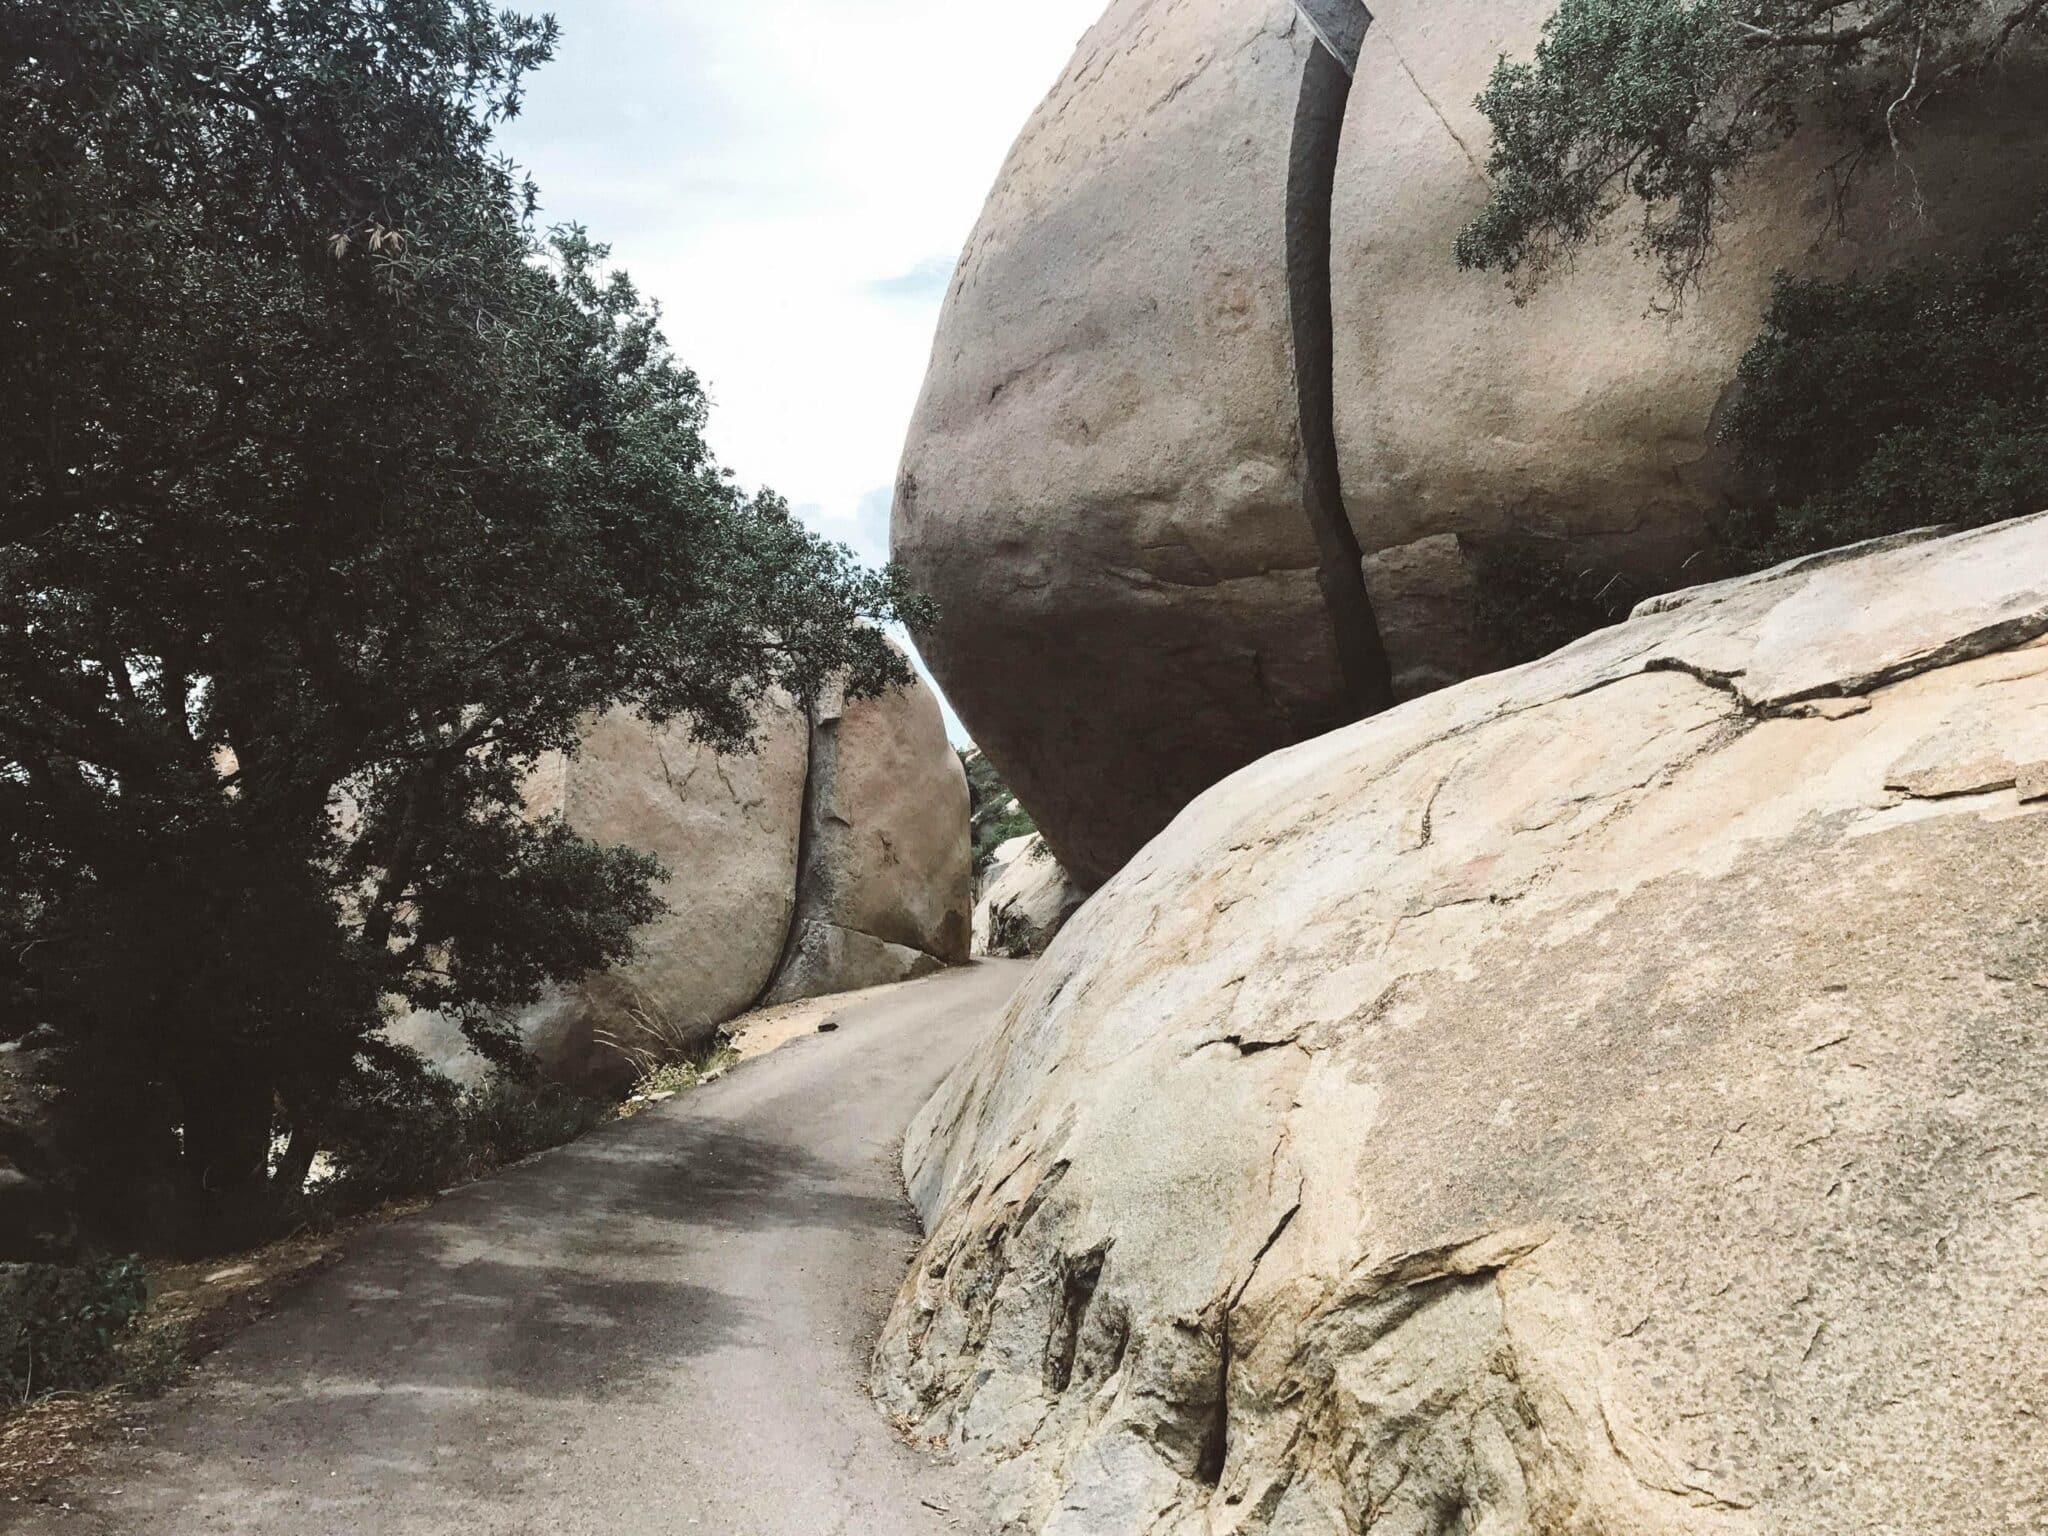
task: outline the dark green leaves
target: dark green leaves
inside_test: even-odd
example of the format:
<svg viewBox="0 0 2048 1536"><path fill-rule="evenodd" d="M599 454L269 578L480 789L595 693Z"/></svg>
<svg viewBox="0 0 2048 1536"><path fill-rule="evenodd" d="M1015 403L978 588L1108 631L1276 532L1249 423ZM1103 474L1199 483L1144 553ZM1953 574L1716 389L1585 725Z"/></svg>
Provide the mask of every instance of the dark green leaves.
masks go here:
<svg viewBox="0 0 2048 1536"><path fill-rule="evenodd" d="M899 587L802 530L775 496L744 494L706 450L704 390L668 349L653 309L581 229L534 230L534 189L493 150L492 133L556 42L553 21L497 13L481 0L19 0L0 13L0 939L7 1036L51 1024L100 1113L124 1118L123 1157L183 1139L233 1163L187 1170L205 1188L259 1166L273 1128L309 1123L374 1039L383 999L446 1008L486 1039L505 1011L630 950L632 930L657 910L649 862L523 819L522 775L541 753L574 749L584 718L620 705L691 722L704 739L740 750L770 689L808 697L837 675L865 694L908 680L877 626L921 612Z"/></svg>
<svg viewBox="0 0 2048 1536"><path fill-rule="evenodd" d="M1868 281L1780 280L1761 337L1745 357L1725 430L1762 492L1730 531L1741 564L1753 566L1914 527L1944 524L1973 526L2048 509L2048 216L2023 235L1998 243L1975 258L1932 261Z"/></svg>
<svg viewBox="0 0 2048 1536"><path fill-rule="evenodd" d="M1597 234L1608 218L1629 203L1639 208L1638 243L1678 294L1695 281L1709 257L1729 186L1740 169L1812 121L1836 136L1842 176L1887 144L1920 104L1938 92L1970 83L2020 37L2048 34L2048 1L2011 8L1985 0L1561 0L1530 63L1502 60L1477 104L1494 128L1490 202L1456 242L1460 266L1509 272L1522 290Z"/></svg>

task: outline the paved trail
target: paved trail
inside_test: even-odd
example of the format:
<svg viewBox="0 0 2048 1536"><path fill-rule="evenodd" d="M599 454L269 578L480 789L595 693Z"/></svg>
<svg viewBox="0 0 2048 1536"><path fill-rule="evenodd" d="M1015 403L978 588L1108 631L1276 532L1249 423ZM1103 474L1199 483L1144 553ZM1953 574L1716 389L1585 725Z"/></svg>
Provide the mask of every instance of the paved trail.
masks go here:
<svg viewBox="0 0 2048 1536"><path fill-rule="evenodd" d="M868 1352L917 1236L897 1178L895 1144L916 1108L1000 1011L1023 971L1012 962L931 978L854 1006L835 1033L804 1038L681 1100L448 1198L419 1216L384 1229L211 1360L138 1449L104 1461L71 1510L0 1511L0 1527L63 1536L731 1536L904 1536L981 1531L976 1482L899 1444L864 1391Z"/></svg>

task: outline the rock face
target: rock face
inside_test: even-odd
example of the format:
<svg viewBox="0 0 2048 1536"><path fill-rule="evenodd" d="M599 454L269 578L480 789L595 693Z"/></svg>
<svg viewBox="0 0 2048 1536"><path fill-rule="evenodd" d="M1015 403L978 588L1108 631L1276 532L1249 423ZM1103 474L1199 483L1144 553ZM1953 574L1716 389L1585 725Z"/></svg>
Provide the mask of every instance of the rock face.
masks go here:
<svg viewBox="0 0 2048 1536"><path fill-rule="evenodd" d="M2032 216L2012 203L2014 176L2032 192L2048 184L2048 78L2036 60L1989 99L1928 115L1905 147L1928 204L1919 219L1896 196L1899 171L1875 170L1842 207L1840 228L1828 228L1826 168L1842 147L1810 133L1744 176L1702 287L1674 317L1655 266L1634 251L1626 226L1517 306L1495 276L1460 273L1447 256L1459 230L1485 206L1491 127L1473 104L1499 57L1531 58L1554 0L1378 1L1349 102L1332 216L1336 427L1345 500L1363 551L1402 697L1483 671L1489 659L1469 628L1470 553L1505 532L1554 536L1560 553L1637 571L1645 580L1668 586L1733 488L1714 431L1741 357L1757 336L1776 271L1838 277L1931 252L1972 249ZM1433 582L1414 582L1417 561L1439 566Z"/></svg>
<svg viewBox="0 0 2048 1536"><path fill-rule="evenodd" d="M1007 1531L1065 1535L1628 1532L1632 1536L1924 1536L2043 1528L2048 1426L2037 1401L2048 1353L2048 661L2048 516L1945 540L1899 540L1680 595L1534 665L1457 686L1255 764L1200 797L1064 930L997 1032L912 1126L905 1171L932 1234L878 1347L876 1386L905 1425L997 1456Z"/></svg>
<svg viewBox="0 0 2048 1536"><path fill-rule="evenodd" d="M1348 718L1336 684L1339 664L1318 588L1319 550L1303 511L1290 349L1282 194L1305 42L1287 2L1116 0L1014 149L956 275L899 479L892 544L915 581L941 599L945 617L920 644L973 733L1078 877L1098 883L1192 795L1250 757Z"/></svg>
<svg viewBox="0 0 2048 1536"><path fill-rule="evenodd" d="M949 745L937 697L922 685L874 700L823 700L812 726L803 859L790 946L767 1000L778 1003L905 980L969 959L972 894L968 788L963 769Z"/></svg>
<svg viewBox="0 0 2048 1536"><path fill-rule="evenodd" d="M1010 840L998 848L985 875L973 917L974 953L999 958L1026 958L1041 955L1087 896L1060 864L1040 835L1032 834Z"/></svg>
<svg viewBox="0 0 2048 1536"><path fill-rule="evenodd" d="M1901 216L1892 171L1870 174L1831 229L1825 171L1839 147L1806 137L1740 182L1704 286L1677 317L1651 312L1661 293L1622 229L1520 308L1494 275L1458 273L1450 244L1484 198L1488 128L1470 104L1501 53L1528 57L1553 0L1374 4L1352 83L1285 0L1114 0L1014 149L955 276L901 470L894 521L895 554L944 611L922 648L967 722L1076 878L1097 885L1207 784L1264 753L1360 716L1383 684L1406 698L1495 664L1471 628L1473 555L1503 533L1533 534L1668 583L1727 494L1713 427L1778 268L1830 273L1979 241L2028 219L2048 178L2048 81L2032 61L2015 66L1993 102L1930 109L1907 143L1927 216ZM1350 0L1315 0L1324 31L1360 13Z"/></svg>
<svg viewBox="0 0 2048 1536"><path fill-rule="evenodd" d="M815 721L787 699L767 702L758 722L758 751L722 757L691 739L686 724L655 727L624 711L596 721L577 757L543 762L527 787L534 815L560 814L585 837L655 853L671 871L662 893L671 910L639 934L639 955L628 966L556 992L517 1020L517 1030L549 1075L579 1088L614 1088L631 1070L604 1037L629 1038L649 1018L677 1040L701 1039L759 1002L854 990L966 960L971 906L965 781L931 691L920 682L879 700L821 702ZM452 1024L433 1015L415 1015L394 1026L393 1034L459 1079L474 1080L485 1070Z"/></svg>

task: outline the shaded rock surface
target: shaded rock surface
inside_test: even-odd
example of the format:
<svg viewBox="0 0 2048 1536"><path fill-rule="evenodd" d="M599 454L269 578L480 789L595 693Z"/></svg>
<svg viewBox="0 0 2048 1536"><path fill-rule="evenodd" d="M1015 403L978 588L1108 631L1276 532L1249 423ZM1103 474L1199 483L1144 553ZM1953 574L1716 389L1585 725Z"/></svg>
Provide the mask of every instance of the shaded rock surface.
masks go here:
<svg viewBox="0 0 2048 1536"><path fill-rule="evenodd" d="M1517 305L1495 275L1460 272L1448 257L1459 230L1484 208L1492 128L1474 105L1499 57L1531 58L1555 0L1378 0L1349 101L1332 217L1337 431L1346 503L1368 564L1399 690L1406 697L1491 667L1470 629L1470 603L1437 604L1374 563L1451 542L1469 555L1503 533L1554 538L1557 557L1629 571L1647 585L1670 586L1735 487L1716 428L1742 356L1758 335L1775 272L1839 277L1939 251L1971 251L2029 219L2048 180L2048 75L2036 55L1976 102L1952 101L1926 116L1903 146L1904 166L1876 165L1834 205L1828 174L1847 146L1812 130L1740 177L1701 286L1676 313L1659 272L1620 225Z"/></svg>
<svg viewBox="0 0 2048 1536"><path fill-rule="evenodd" d="M802 866L796 884L796 910L788 949L766 1000L775 1003L905 980L969 959L972 900L969 793L964 770L949 744L937 698L922 685L870 700L821 699L810 727L809 779L806 791Z"/></svg>
<svg viewBox="0 0 2048 1536"><path fill-rule="evenodd" d="M1594 557L1659 585L1674 581L1730 490L1715 425L1778 268L1830 274L1973 244L2028 220L2048 179L2048 82L2035 59L2018 60L1974 108L1944 98L1920 116L1905 145L1924 217L1899 202L1902 170L1874 168L1835 209L1827 177L1842 148L1810 133L1739 182L1720 223L1720 254L1676 316L1621 227L1519 308L1495 275L1458 272L1451 242L1485 197L1489 129L1471 104L1500 55L1529 56L1552 0L1375 3L1353 83L1309 64L1317 46L1291 0L1113 0L1013 149L957 270L904 456L894 512L894 553L943 611L921 648L965 720L1067 867L1089 887L1107 878L1201 789L1254 758L1357 717L1344 669L1354 605L1369 598L1398 696L1410 697L1498 664L1473 627L1472 563L1487 542L1512 533L1555 539L1559 558ZM1297 391L1296 362L1332 356L1334 435ZM1334 529L1308 467L1327 460L1339 470ZM1328 273L1301 260L1327 220ZM1335 156L1334 196L1301 169ZM1299 279L1328 293L1290 291L1290 227Z"/></svg>
<svg viewBox="0 0 2048 1536"><path fill-rule="evenodd" d="M670 910L638 934L638 956L626 966L556 991L516 1020L517 1030L549 1076L581 1088L607 1091L630 1077L630 1068L607 1039L632 1039L652 1022L673 1043L700 1041L759 1002L846 991L905 979L966 960L971 907L965 782L930 689L918 682L878 700L821 702L815 721L789 699L773 698L762 707L754 752L721 756L691 738L686 724L657 727L622 711L594 723L578 756L543 762L527 786L534 815L561 815L583 836L654 853L670 872L661 890ZM412 1015L391 1031L456 1078L472 1082L486 1072L452 1023L435 1015Z"/></svg>
<svg viewBox="0 0 2048 1536"><path fill-rule="evenodd" d="M1196 792L1253 756L1345 720L1334 645L1318 588L1319 550L1302 508L1301 451L1292 383L1283 198L1298 84L1309 41L1286 0L1115 0L1022 134L965 252L944 313L898 484L892 544L915 582L941 599L942 619L919 643L970 730L1081 881L1098 883Z"/></svg>
<svg viewBox="0 0 2048 1536"><path fill-rule="evenodd" d="M973 920L975 954L1009 959L1040 956L1087 897L1048 848L1041 835L1031 834L1006 841L997 850L983 878Z"/></svg>
<svg viewBox="0 0 2048 1536"><path fill-rule="evenodd" d="M2048 1356L2048 716L2048 516L1945 539L1901 540L1682 595L1535 664L1454 687L1252 765L1200 797L1065 928L992 1039L952 1077L911 1128L905 1173L931 1233L877 1351L875 1386L903 1425L994 1456L1007 1531L1066 1535L1627 1532L1634 1536L1909 1536L2040 1529L2048 1519L2048 1422L2038 1407Z"/></svg>

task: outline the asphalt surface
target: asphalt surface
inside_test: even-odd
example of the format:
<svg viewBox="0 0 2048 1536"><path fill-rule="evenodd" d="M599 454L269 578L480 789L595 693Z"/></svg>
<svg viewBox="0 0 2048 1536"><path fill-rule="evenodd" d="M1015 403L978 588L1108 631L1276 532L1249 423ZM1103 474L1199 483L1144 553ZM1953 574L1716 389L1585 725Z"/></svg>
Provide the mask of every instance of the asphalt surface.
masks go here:
<svg viewBox="0 0 2048 1536"><path fill-rule="evenodd" d="M984 1530L979 1479L900 1443L865 1391L868 1353L918 1238L897 1174L897 1142L916 1108L998 1015L1023 973L1012 961L915 982L850 1009L835 1032L803 1038L679 1100L448 1197L420 1215L382 1229L212 1358L164 1408L137 1446L104 1457L85 1484L59 1494L72 1508L0 1509L0 1528L65 1536L801 1536L919 1536Z"/></svg>

